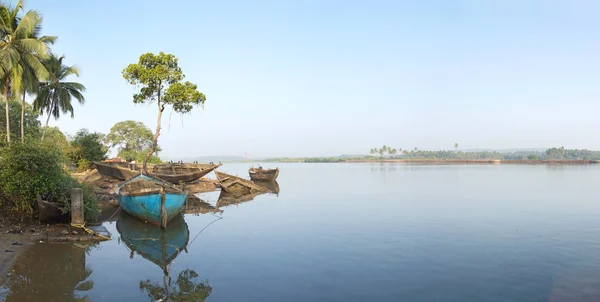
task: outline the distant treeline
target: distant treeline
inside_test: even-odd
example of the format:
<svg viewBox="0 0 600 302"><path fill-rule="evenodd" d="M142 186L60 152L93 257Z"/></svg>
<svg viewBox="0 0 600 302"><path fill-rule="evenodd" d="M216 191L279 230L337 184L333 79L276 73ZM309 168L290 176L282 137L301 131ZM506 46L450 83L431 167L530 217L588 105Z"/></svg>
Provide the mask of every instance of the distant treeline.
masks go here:
<svg viewBox="0 0 600 302"><path fill-rule="evenodd" d="M556 148L556 147L545 150L545 152L527 151L521 151L506 153L502 153L494 151L485 151L467 152L447 150L432 151L426 150L412 150L392 151L392 154L384 154L384 152L372 152L379 149L372 149L370 153L376 155L333 157L286 158L274 158L265 160L268 162L294 162L317 163L329 163L351 161L403 160L530 160L534 161L541 160L600 160L600 151L595 151L583 149L566 149L562 147Z"/></svg>

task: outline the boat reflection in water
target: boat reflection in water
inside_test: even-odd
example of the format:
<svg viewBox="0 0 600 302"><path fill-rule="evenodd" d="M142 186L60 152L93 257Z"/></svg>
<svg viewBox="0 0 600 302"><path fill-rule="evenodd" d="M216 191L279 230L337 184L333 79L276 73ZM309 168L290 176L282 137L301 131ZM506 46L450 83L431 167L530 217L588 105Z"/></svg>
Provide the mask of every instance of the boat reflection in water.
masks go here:
<svg viewBox="0 0 600 302"><path fill-rule="evenodd" d="M264 192L258 192L248 193L244 195L237 195L226 192L222 190L217 201L216 206L217 209L221 209L221 208L233 205L238 205L242 203L251 201L257 196L264 194Z"/></svg>
<svg viewBox="0 0 600 302"><path fill-rule="evenodd" d="M133 258L136 253L161 268L163 275L163 284L148 279L140 281L140 289L146 292L153 300L174 301L203 301L210 295L212 288L207 281L197 280L198 275L195 271L188 269L179 272L175 280L170 277L170 263L183 252L187 253L187 247L189 243L189 230L182 214L172 219L164 230L155 225L149 224L128 215L120 215L115 226L120 234L120 240L130 249L130 257Z"/></svg>
<svg viewBox="0 0 600 302"><path fill-rule="evenodd" d="M254 181L254 183L267 189L270 190L270 193L275 194L278 196L280 191L279 185L277 181Z"/></svg>

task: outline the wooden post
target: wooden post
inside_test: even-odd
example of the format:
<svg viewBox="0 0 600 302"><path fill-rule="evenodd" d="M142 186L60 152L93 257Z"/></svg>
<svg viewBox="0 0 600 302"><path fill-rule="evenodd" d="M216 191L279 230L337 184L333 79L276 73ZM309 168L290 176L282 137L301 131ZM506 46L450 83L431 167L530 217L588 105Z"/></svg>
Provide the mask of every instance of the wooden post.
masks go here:
<svg viewBox="0 0 600 302"><path fill-rule="evenodd" d="M77 224L81 225L85 223L84 217L83 194L83 189L79 188L71 188L71 214L72 224Z"/></svg>

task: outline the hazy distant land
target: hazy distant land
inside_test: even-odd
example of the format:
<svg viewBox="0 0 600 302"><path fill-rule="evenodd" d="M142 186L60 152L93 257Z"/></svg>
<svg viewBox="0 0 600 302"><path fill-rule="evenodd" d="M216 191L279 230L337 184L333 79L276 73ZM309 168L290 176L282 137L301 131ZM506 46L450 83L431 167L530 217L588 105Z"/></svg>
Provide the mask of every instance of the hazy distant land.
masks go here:
<svg viewBox="0 0 600 302"><path fill-rule="evenodd" d="M219 162L223 163L244 162L295 162L316 163L321 162L326 163L341 162L384 161L389 162L393 161L434 162L497 162L510 162L514 163L523 162L591 162L600 161L600 151L581 149L566 149L562 147L546 148L523 148L492 150L494 149L471 149L461 150L457 148L453 150L421 150L415 149L409 150L395 149L386 147L384 152L381 148L375 148L371 150L371 154L344 154L337 156L309 157L255 157L251 158L231 155L227 156L218 155L177 158L167 158L166 161L203 162Z"/></svg>

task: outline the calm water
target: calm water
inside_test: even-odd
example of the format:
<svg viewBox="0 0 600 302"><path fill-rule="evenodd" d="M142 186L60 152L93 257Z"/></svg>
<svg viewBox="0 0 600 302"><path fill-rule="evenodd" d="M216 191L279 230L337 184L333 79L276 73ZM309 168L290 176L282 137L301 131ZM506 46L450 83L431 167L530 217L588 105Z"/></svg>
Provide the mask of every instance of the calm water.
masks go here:
<svg viewBox="0 0 600 302"><path fill-rule="evenodd" d="M151 230L141 230L129 218L105 224L115 239L92 247L42 244L33 247L20 260L1 291L6 301L73 301L87 296L89 301L151 301L161 296L165 288L163 268L167 268L172 281L167 286L171 294L192 295L198 301L257 301L599 301L600 290L600 166L452 165L440 166L385 164L280 164L279 195L261 195L250 201L227 207L219 214L186 215L185 219L169 230L166 248L160 247L165 238ZM151 254L131 253L125 241L116 240L120 237L148 239L139 249ZM246 176L248 165L226 164L220 170ZM181 239L188 240L187 249L177 256L175 247ZM215 207L219 192L200 196ZM174 255L168 267L160 260Z"/></svg>

